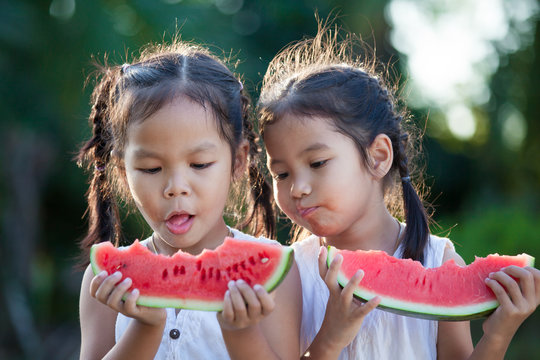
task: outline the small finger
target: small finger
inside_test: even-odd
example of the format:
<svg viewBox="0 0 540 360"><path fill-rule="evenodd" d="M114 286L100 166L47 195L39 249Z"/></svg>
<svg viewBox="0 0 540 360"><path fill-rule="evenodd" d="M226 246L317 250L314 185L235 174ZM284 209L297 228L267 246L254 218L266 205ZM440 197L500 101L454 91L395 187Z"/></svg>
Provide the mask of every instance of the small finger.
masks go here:
<svg viewBox="0 0 540 360"><path fill-rule="evenodd" d="M274 297L265 290L263 286L256 284L253 288L256 293L259 302L261 306L261 313L265 316L272 312L275 306L275 304Z"/></svg>
<svg viewBox="0 0 540 360"><path fill-rule="evenodd" d="M249 318L256 318L261 315L262 307L257 295L254 289L249 286L244 280L236 280L236 284L242 296L244 301L247 306L247 311Z"/></svg>
<svg viewBox="0 0 540 360"><path fill-rule="evenodd" d="M237 320L240 318L247 318L247 311L245 302L241 293L236 285L235 281L231 280L228 285L231 299L232 306L234 314L234 319Z"/></svg>
<svg viewBox="0 0 540 360"><path fill-rule="evenodd" d="M519 280L519 285L522 294L529 303L533 304L536 300L534 278L532 273L527 270L527 269L515 266L510 266L503 269L503 272Z"/></svg>
<svg viewBox="0 0 540 360"><path fill-rule="evenodd" d="M367 315L370 312L374 309L380 304L381 300L381 298L379 296L375 296L375 297L369 300L368 302L364 303L358 311L362 313L363 316Z"/></svg>
<svg viewBox="0 0 540 360"><path fill-rule="evenodd" d="M492 290L496 297L496 298L500 305L505 307L512 306L512 302L505 289L499 282L495 280L490 278L486 278L485 281L486 285Z"/></svg>
<svg viewBox="0 0 540 360"><path fill-rule="evenodd" d="M125 297L128 290L132 286L132 281L130 278L126 278L115 286L111 292L107 300L107 305L119 311L120 311L123 306L123 298Z"/></svg>
<svg viewBox="0 0 540 360"><path fill-rule="evenodd" d="M91 281L90 286L90 293L94 298L98 289L108 275L107 271L103 270L105 271L102 271L96 275L94 277Z"/></svg>
<svg viewBox="0 0 540 360"><path fill-rule="evenodd" d="M499 271L490 274L489 277L494 280L498 282L505 288L507 293L511 300L516 305L523 301L523 295L519 286L516 280L515 280L509 275L503 271Z"/></svg>
<svg viewBox="0 0 540 360"><path fill-rule="evenodd" d="M124 297L124 301L123 305L124 311L125 312L129 314L133 314L135 313L137 309L137 305L136 301L138 300L140 293L138 289L134 289L131 291L126 293Z"/></svg>
<svg viewBox="0 0 540 360"><path fill-rule="evenodd" d="M342 292L342 297L344 301L345 299L347 306L352 301L354 292L358 287L359 284L364 276L364 274L363 270L359 269L353 276L344 288Z"/></svg>
<svg viewBox="0 0 540 360"><path fill-rule="evenodd" d="M116 272L111 275L107 276L101 283L97 289L95 293L95 297L102 302L106 303L108 297L109 297L115 286L122 278L122 274L120 272Z"/></svg>
<svg viewBox="0 0 540 360"><path fill-rule="evenodd" d="M324 280L326 276L327 270L328 272L327 259L327 249L325 246L321 246L319 251L318 258L319 273L321 278Z"/></svg>
<svg viewBox="0 0 540 360"><path fill-rule="evenodd" d="M532 274L535 289L535 293L536 305L540 305L540 270L536 268L528 266L524 268Z"/></svg>
<svg viewBox="0 0 540 360"><path fill-rule="evenodd" d="M222 312L222 318L227 322L232 323L234 320L234 314L232 302L229 289L227 290L224 297L224 304Z"/></svg>

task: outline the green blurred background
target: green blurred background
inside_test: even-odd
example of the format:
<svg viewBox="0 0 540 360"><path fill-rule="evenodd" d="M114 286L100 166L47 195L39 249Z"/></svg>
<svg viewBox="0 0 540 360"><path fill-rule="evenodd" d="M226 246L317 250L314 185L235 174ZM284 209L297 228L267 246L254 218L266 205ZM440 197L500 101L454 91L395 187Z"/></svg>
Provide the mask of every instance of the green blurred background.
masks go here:
<svg viewBox="0 0 540 360"><path fill-rule="evenodd" d="M535 0L368 0L364 1L282 0L126 0L94 1L58 0L1 0L0 5L0 217L0 258L2 262L0 299L0 359L74 359L79 357L78 297L81 273L74 269L78 241L86 233L85 208L86 177L72 160L80 143L90 135L88 124L90 86L85 87L85 80L92 71L91 58L103 59L106 53L113 62L121 63L146 42L167 40L179 28L184 39L207 44L217 53L232 54L238 61L237 72L245 75L246 87L256 101L261 79L272 56L287 43L316 33L315 11L324 19L331 13L339 14L338 23L359 34L374 47L381 62L391 65L403 88L402 94L424 134L426 182L434 212L433 233L450 237L467 262L490 253L513 254L525 252L538 258L540 254L540 154L540 75L539 5ZM521 327L508 352L508 359L529 359L540 352L540 316L538 310ZM131 239L145 235L138 219L127 219L126 232ZM481 320L472 323L475 342L481 334Z"/></svg>

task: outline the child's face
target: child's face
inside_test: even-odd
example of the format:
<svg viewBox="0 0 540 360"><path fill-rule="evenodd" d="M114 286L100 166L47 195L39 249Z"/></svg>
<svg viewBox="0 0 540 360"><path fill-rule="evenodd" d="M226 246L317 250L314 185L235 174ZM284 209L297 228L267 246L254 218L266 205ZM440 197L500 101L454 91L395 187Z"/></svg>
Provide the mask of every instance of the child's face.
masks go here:
<svg viewBox="0 0 540 360"><path fill-rule="evenodd" d="M268 166L273 177L274 195L281 210L293 221L319 236L344 236L349 233L353 235L355 226L360 226L361 221L373 206L379 206L383 200L381 187L364 165L359 152L352 139L336 131L329 120L320 118L302 117L287 115L272 124L266 126L264 138L268 157Z"/></svg>
<svg viewBox="0 0 540 360"><path fill-rule="evenodd" d="M231 152L228 143L220 137L212 113L196 103L182 97L164 107L142 122L129 126L124 158L127 181L135 203L147 222L167 243L192 253L198 253L205 248L215 248L223 239L225 225L222 214L227 199L231 177Z"/></svg>

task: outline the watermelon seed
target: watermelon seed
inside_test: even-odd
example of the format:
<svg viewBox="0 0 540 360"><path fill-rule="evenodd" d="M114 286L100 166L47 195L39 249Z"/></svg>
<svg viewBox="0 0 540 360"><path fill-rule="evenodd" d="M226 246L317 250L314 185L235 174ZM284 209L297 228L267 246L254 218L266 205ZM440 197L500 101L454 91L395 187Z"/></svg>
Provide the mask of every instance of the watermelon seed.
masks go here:
<svg viewBox="0 0 540 360"><path fill-rule="evenodd" d="M221 275L221 273L219 269L217 269L216 272L216 280L218 280L219 282Z"/></svg>
<svg viewBox="0 0 540 360"><path fill-rule="evenodd" d="M173 271L174 276L178 276L179 270L180 272L178 265L175 265Z"/></svg>
<svg viewBox="0 0 540 360"><path fill-rule="evenodd" d="M182 265L180 268L180 273L181 275L185 274L186 270L185 272L185 267Z"/></svg>
<svg viewBox="0 0 540 360"><path fill-rule="evenodd" d="M200 260L198 260L196 264L197 270L200 271L202 266L202 261Z"/></svg>
<svg viewBox="0 0 540 360"><path fill-rule="evenodd" d="M209 269L209 278L212 278L213 274L213 269L215 268L211 267Z"/></svg>
<svg viewBox="0 0 540 360"><path fill-rule="evenodd" d="M167 269L164 269L162 273L162 279L164 280L168 277L168 273Z"/></svg>
<svg viewBox="0 0 540 360"><path fill-rule="evenodd" d="M241 266L243 270L247 270L246 269L245 261L243 261L240 263L240 267Z"/></svg>
<svg viewBox="0 0 540 360"><path fill-rule="evenodd" d="M250 256L249 259L249 263L250 261L251 265L255 265L256 264L255 260L253 256Z"/></svg>
<svg viewBox="0 0 540 360"><path fill-rule="evenodd" d="M206 269L202 269L201 274L201 281L205 281L206 277Z"/></svg>
<svg viewBox="0 0 540 360"><path fill-rule="evenodd" d="M262 262L263 264L267 262L269 259L265 257L266 258L262 258L261 260L261 264Z"/></svg>
<svg viewBox="0 0 540 360"><path fill-rule="evenodd" d="M236 262L234 265L233 263L233 268L232 268L234 272L238 272L238 265Z"/></svg>

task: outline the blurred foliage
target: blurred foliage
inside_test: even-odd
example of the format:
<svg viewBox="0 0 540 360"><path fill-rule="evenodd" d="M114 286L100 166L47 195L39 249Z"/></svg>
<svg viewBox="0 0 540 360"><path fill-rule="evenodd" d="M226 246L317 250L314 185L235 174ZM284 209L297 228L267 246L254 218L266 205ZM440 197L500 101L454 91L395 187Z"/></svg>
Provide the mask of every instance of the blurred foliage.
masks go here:
<svg viewBox="0 0 540 360"><path fill-rule="evenodd" d="M81 272L73 268L78 252L77 243L86 232L85 203L86 177L72 160L78 145L91 134L87 122L92 84L84 85L93 70L91 62L93 56L100 62L107 53L111 62L122 63L146 43L165 41L179 28L183 39L210 45L213 51L238 59L237 72L245 76L246 86L254 98L269 59L286 44L316 32L315 11L323 18L336 9L346 29L360 33L367 42L375 46L381 62L399 65L399 56L387 40L389 28L384 15L385 1L314 0L310 1L200 0L113 0L109 1L41 0L20 0L0 2L0 108L2 115L0 126L0 214L1 218L0 255L2 265L0 297L0 350L1 359L77 359L80 339L78 323L78 301ZM540 184L539 71L539 28L533 46L507 56L490 84L494 96L482 111L486 114L485 142L465 143L433 134L429 125L424 145L428 178L437 223L434 233L449 234L468 263L475 254L482 256L495 252L512 254L526 252L538 258L540 240L536 227L540 213L538 197ZM505 103L512 103L525 115L528 131L524 148L509 151L501 141L498 114ZM539 331L538 312L524 324L512 346L509 358L524 358L539 351L538 337ZM125 227L128 238L143 237L145 231L137 217L128 217ZM412 109L422 127L430 109Z"/></svg>

